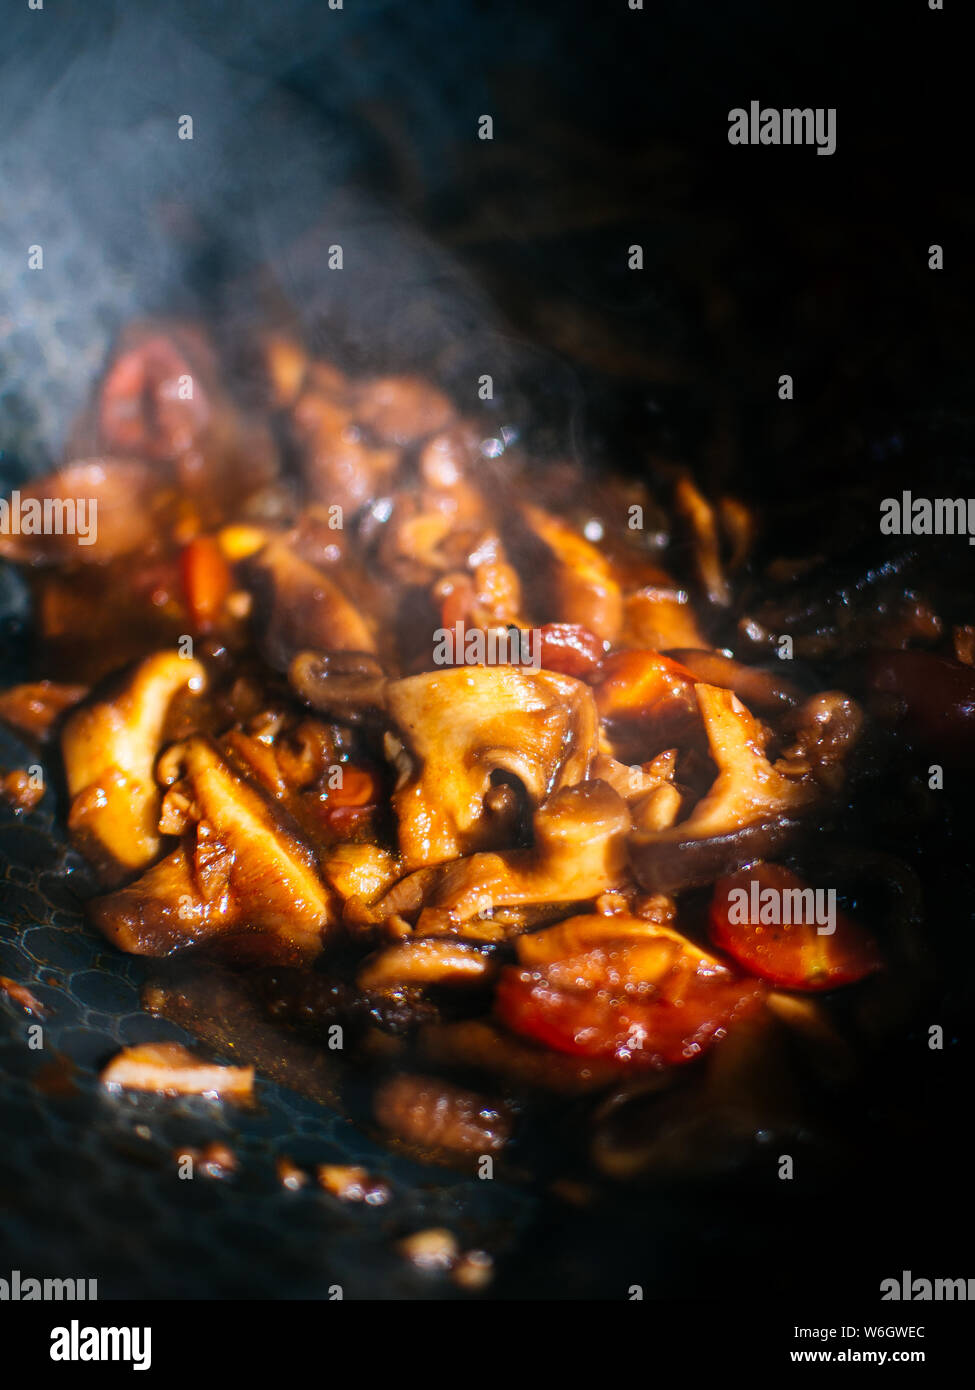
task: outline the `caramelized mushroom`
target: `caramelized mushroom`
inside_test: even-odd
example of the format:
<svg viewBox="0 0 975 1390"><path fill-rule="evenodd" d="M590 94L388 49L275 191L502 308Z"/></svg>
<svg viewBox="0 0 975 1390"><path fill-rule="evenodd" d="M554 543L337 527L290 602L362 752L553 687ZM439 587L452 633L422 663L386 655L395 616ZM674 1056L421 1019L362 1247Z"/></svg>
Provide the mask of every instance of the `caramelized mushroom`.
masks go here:
<svg viewBox="0 0 975 1390"><path fill-rule="evenodd" d="M590 899L624 882L627 877L625 839L631 825L626 803L604 782L592 781L561 789L540 806L533 820L534 846L528 850L478 854L444 867L417 925L420 931L448 930L497 907L550 902L569 903Z"/></svg>
<svg viewBox="0 0 975 1390"><path fill-rule="evenodd" d="M754 858L777 851L796 828L796 817L810 806L818 794L814 784L774 768L765 755L765 736L763 728L732 692L701 683L694 688L707 733L711 757L720 771L710 790L687 819L664 829L634 833L631 842L631 861L635 875L643 887L654 892L672 892L691 885L708 882Z"/></svg>
<svg viewBox="0 0 975 1390"><path fill-rule="evenodd" d="M109 881L144 867L158 854L161 843L157 830L160 796L152 774L171 701L185 687L198 694L205 687L206 677L201 663L170 652L160 652L143 660L118 688L76 709L65 722L61 742L71 807L68 820L72 835Z"/></svg>
<svg viewBox="0 0 975 1390"><path fill-rule="evenodd" d="M208 943L227 937L243 952L284 960L307 958L319 953L323 931L332 918L330 895L319 877L314 857L280 808L231 770L211 741L196 735L168 750L159 772L163 779L178 783L195 826L195 845L180 848L133 884L93 904L93 918L102 931L125 949L140 954L163 955L189 945ZM257 942L236 939L254 934Z"/></svg>
<svg viewBox="0 0 975 1390"><path fill-rule="evenodd" d="M248 576L256 598L256 616L263 649L270 664L278 670L287 670L294 654L306 648L328 651L374 652L375 643L370 626L335 581L318 568L297 555L284 542L271 542L249 563Z"/></svg>
<svg viewBox="0 0 975 1390"><path fill-rule="evenodd" d="M1 506L19 506L9 524L0 525L0 557L22 564L53 565L72 563L97 564L150 547L155 539L153 508L158 484L152 469L144 463L107 457L82 459L71 463L25 489Z"/></svg>
<svg viewBox="0 0 975 1390"><path fill-rule="evenodd" d="M240 1103L247 1103L253 1099L254 1068L204 1062L184 1047L175 1043L151 1043L127 1048L115 1056L101 1073L101 1084L107 1088L145 1091L172 1095L202 1095L218 1097Z"/></svg>
<svg viewBox="0 0 975 1390"><path fill-rule="evenodd" d="M492 813L489 795L499 773L517 778L531 803L536 806L548 793L585 778L595 751L597 719L589 688L573 678L507 666L454 668L392 682L386 687L386 709L416 766L393 794L404 870L440 863L510 839L513 829L508 800L499 812Z"/></svg>
<svg viewBox="0 0 975 1390"><path fill-rule="evenodd" d="M606 557L568 524L534 505L527 504L521 509L525 523L548 557L555 612L551 615L555 620L581 625L603 640L612 641L617 638L622 624L623 612L620 586Z"/></svg>
<svg viewBox="0 0 975 1390"><path fill-rule="evenodd" d="M401 1075L386 1082L377 1091L374 1104L377 1119L384 1129L404 1141L425 1148L441 1148L476 1154L499 1152L509 1140L513 1125L511 1114L507 1108L480 1095L435 1078L412 1075Z"/></svg>

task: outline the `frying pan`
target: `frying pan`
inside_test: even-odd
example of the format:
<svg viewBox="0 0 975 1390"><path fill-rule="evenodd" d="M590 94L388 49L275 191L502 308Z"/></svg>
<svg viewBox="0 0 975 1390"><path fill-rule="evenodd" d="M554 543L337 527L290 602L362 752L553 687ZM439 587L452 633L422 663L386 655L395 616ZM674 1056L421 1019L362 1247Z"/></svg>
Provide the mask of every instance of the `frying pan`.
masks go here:
<svg viewBox="0 0 975 1390"><path fill-rule="evenodd" d="M909 198L899 241L886 237L890 191L912 176L943 223L958 215L910 150L891 162L884 120L866 117L854 58L822 79L837 21L818 7L816 40L799 42L779 8L757 3L679 13L594 15L592 6L358 3L325 15L320 4L144 4L70 6L43 34L27 10L12 20L3 79L3 278L0 282L0 484L5 492L54 459L120 325L143 312L201 313L230 347L266 316L295 313L312 345L358 369L408 367L434 375L466 403L482 370L496 375L495 417L591 466L644 470L652 459L691 460L701 479L763 501L769 537L854 564L877 539L855 524L858 493L916 473L953 482L971 468L972 420L963 396L968 330L960 310L910 279L909 258L929 233ZM921 1026L899 1038L859 1120L838 1109L852 1136L839 1166L812 1162L810 1180L790 1187L750 1174L609 1193L578 1207L531 1169L489 1182L387 1150L337 1112L264 1078L254 1112L226 1112L202 1100L110 1099L97 1087L97 1067L123 1044L189 1035L139 1010L147 965L112 950L86 926L81 903L92 885L63 837L64 809L53 765L43 803L26 819L0 805L0 973L28 985L47 1010L42 1050L27 1046L29 1018L0 1001L0 1271L98 1278L100 1297L328 1297L335 1284L361 1298L606 1297L719 1294L730 1269L755 1292L837 1289L872 1294L881 1276L909 1267L942 1271L960 1196L924 1136L950 1141L964 1064L953 1047L936 1077L920 1062ZM846 122L834 166L727 164L721 125L738 89L775 70L775 84L844 83ZM972 874L963 807L953 802L944 822L910 851L941 924L936 956L949 961L970 916ZM479 1295L413 1269L394 1249L398 1237L436 1225L496 1257L496 1280ZM360 1164L389 1185L391 1200L376 1208L344 1206L316 1189L285 1190L273 1172L276 1158ZM0 572L0 665L4 685L26 677L31 648L29 603L18 577ZM240 1159L234 1178L178 1180L173 1150L226 1139ZM957 972L934 996L951 1038L971 999ZM801 404L785 416L768 387L786 361L803 385ZM963 610L970 590L959 560L924 560ZM37 753L0 732L0 766L25 766ZM341 277L324 272L322 248L338 240L348 249ZM480 113L494 111L499 139L486 149L473 135ZM624 266L632 242L643 244L649 271L636 283ZM42 243L44 275L23 269L23 247ZM194 142L177 142L175 117L194 113ZM874 95L889 112L897 92L880 73ZM927 1186L926 1206L902 1198Z"/></svg>

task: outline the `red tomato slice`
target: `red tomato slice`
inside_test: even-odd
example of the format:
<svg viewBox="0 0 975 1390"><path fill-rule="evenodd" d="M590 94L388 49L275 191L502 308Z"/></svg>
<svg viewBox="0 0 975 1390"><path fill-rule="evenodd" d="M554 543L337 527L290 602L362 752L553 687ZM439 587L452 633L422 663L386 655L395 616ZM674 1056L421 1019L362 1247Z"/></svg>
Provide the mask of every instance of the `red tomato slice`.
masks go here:
<svg viewBox="0 0 975 1390"><path fill-rule="evenodd" d="M853 983L882 968L883 963L877 944L863 926L838 911L835 916L835 929L832 934L818 932L808 897L800 908L800 899L785 900L785 892L809 890L809 885L781 865L759 864L718 881L710 909L710 939L742 967L782 988L815 992ZM786 915L805 919L785 924ZM762 922L762 916L771 917L774 913L778 920ZM771 889L774 896L761 896Z"/></svg>
<svg viewBox="0 0 975 1390"><path fill-rule="evenodd" d="M583 917L522 939L518 952L530 962L525 968L507 967L501 973L495 1001L496 1014L508 1028L558 1051L573 1055L615 1060L619 1064L660 1068L692 1060L723 1035L728 1027L762 1003L765 988L756 979L745 979L677 933L636 919ZM541 939L548 936L556 949L569 943L590 947L545 963Z"/></svg>
<svg viewBox="0 0 975 1390"><path fill-rule="evenodd" d="M218 542L211 536L200 536L188 543L181 553L181 572L184 592L191 619L196 630L202 632L210 630L222 614L223 606L231 587L231 571Z"/></svg>

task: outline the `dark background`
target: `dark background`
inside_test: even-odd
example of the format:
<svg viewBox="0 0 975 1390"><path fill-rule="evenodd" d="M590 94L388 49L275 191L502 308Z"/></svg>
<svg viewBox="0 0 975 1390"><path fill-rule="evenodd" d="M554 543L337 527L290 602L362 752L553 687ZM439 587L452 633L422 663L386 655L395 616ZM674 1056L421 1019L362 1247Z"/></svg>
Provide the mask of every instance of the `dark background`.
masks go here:
<svg viewBox="0 0 975 1390"><path fill-rule="evenodd" d="M971 479L971 131L960 6L776 3L581 3L348 0L340 13L317 3L47 3L42 13L4 0L0 78L0 460L5 488L53 459L120 323L140 312L204 312L231 343L280 301L291 303L318 347L360 367L407 365L436 373L463 400L484 370L501 384L497 410L593 467L642 470L661 457L689 463L703 480L775 506L818 498L790 545L820 546L838 516L845 552L876 544L877 503L901 487L956 496ZM51 970L68 992L58 1044L81 1070L68 1107L34 1087L10 1012L0 1210L11 1213L9 1268L102 1271L105 1293L321 1294L336 1270L358 1295L422 1296L384 1253L387 1237L418 1219L465 1223L472 1240L503 1230L499 1297L618 1296L633 1281L656 1293L722 1294L731 1280L770 1293L838 1289L872 1297L880 1278L904 1269L964 1276L960 1093L968 1101L962 1048L954 1046L938 1081L910 1087L897 1126L861 1165L809 1191L664 1193L587 1215L513 1188L486 1195L469 1181L392 1167L411 1204L364 1229L317 1215L267 1186L273 1153L356 1154L387 1164L365 1141L269 1086L268 1113L241 1141L256 1174L251 1190L197 1192L185 1211L158 1181L171 1129L185 1139L187 1117L153 1122L148 1146L100 1109L90 1080L99 1057L133 1034L137 969L92 941L58 885L56 834L6 827L7 926L0 924L0 971ZM837 151L729 146L727 111L755 99L768 106L837 106ZM939 915L960 933L970 926L969 868L951 856L966 837L957 815L931 879ZM18 589L3 575L8 677L27 650ZM325 274L321 247L337 240L345 246L346 270ZM948 1016L965 1019L971 996L945 986ZM843 499L853 483L873 500L851 519ZM45 274L24 271L28 244L44 244ZM176 141L176 117L194 115L194 142ZM796 401L777 401L780 373L796 377ZM626 270L629 244L644 245L645 270ZM928 245L945 245L945 271L928 270ZM480 114L494 116L494 142L475 139Z"/></svg>

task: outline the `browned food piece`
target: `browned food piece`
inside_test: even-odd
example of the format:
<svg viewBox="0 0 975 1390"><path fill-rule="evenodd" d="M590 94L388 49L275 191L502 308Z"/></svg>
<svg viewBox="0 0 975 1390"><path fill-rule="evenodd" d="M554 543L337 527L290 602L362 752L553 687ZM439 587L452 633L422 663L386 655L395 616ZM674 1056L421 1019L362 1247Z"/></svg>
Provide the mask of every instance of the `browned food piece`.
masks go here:
<svg viewBox="0 0 975 1390"><path fill-rule="evenodd" d="M44 739L51 733L56 722L65 711L78 704L89 693L86 685L56 683L52 681L42 680L12 687L0 693L0 720L19 732L37 739Z"/></svg>
<svg viewBox="0 0 975 1390"><path fill-rule="evenodd" d="M385 896L371 906L352 899L346 906L346 919L356 927L383 924L390 935L408 936L410 928L404 919L420 914L416 930L433 935L455 932L487 941L503 939L512 930L520 930L547 905L549 921L551 909L593 899L628 882L626 839L631 827L630 812L622 798L605 782L587 781L554 793L534 814L532 848L501 853L484 852L445 864L423 868L399 880Z"/></svg>
<svg viewBox="0 0 975 1390"><path fill-rule="evenodd" d="M286 670L295 654L309 647L318 651L369 653L375 651L375 640L369 624L335 581L320 569L298 556L284 542L273 542L264 548L248 567L248 582L255 596L256 618L264 655L275 669Z"/></svg>
<svg viewBox="0 0 975 1390"><path fill-rule="evenodd" d="M90 918L102 933L123 951L139 955L164 956L185 946L211 941L235 928L237 919L235 906L226 892L211 899L205 897L196 876L192 848L181 844L177 849L147 870L133 882L107 896L93 898L88 907Z"/></svg>
<svg viewBox="0 0 975 1390"><path fill-rule="evenodd" d="M718 502L718 512L722 530L729 543L728 571L733 574L742 567L751 553L754 545L757 529L755 517L749 507L736 498L723 495Z"/></svg>
<svg viewBox="0 0 975 1390"><path fill-rule="evenodd" d="M776 766L791 777L808 776L826 790L837 791L844 781L847 761L859 738L863 721L862 711L857 703L842 692L828 691L809 697L790 716L786 727L792 731L793 742Z"/></svg>
<svg viewBox="0 0 975 1390"><path fill-rule="evenodd" d="M354 392L356 419L384 443L403 445L412 444L447 427L454 417L453 407L445 395L423 379L410 376L391 376L363 382Z"/></svg>
<svg viewBox="0 0 975 1390"><path fill-rule="evenodd" d="M385 709L387 679L377 657L365 652L328 653L304 651L295 656L289 667L289 681L296 692L314 708L342 721L355 723L378 714Z"/></svg>
<svg viewBox="0 0 975 1390"><path fill-rule="evenodd" d="M431 1228L413 1233L399 1241L397 1247L400 1253L419 1269L431 1272L440 1272L450 1270L459 1258L459 1245L455 1236L446 1228Z"/></svg>
<svg viewBox="0 0 975 1390"><path fill-rule="evenodd" d="M36 1017L43 1018L47 1016L47 1009L41 1004L27 987L4 976L0 976L0 992L17 1004L28 1014Z"/></svg>
<svg viewBox="0 0 975 1390"><path fill-rule="evenodd" d="M624 801L605 782L591 781L560 789L539 808L534 817L532 849L477 854L444 867L427 899L417 927L422 931L447 931L495 908L549 902L569 903L590 899L627 881L626 838L630 830L630 814Z"/></svg>
<svg viewBox="0 0 975 1390"><path fill-rule="evenodd" d="M687 592L671 584L662 582L645 585L625 595L623 602L623 625L619 640L621 646L670 652L672 648L685 647L701 648L706 646L706 640L700 629Z"/></svg>
<svg viewBox="0 0 975 1390"><path fill-rule="evenodd" d="M959 662L970 667L975 665L975 626L969 625L955 626L952 630L952 639L955 659Z"/></svg>
<svg viewBox="0 0 975 1390"><path fill-rule="evenodd" d="M389 488L400 463L400 452L396 447L373 446L364 439L354 403L346 393L340 396L324 391L312 379L295 404L291 416L309 499L331 506L340 506L351 514Z"/></svg>
<svg viewBox="0 0 975 1390"><path fill-rule="evenodd" d="M153 772L171 700L180 690L203 691L206 681L205 669L196 660L183 658L173 652L159 652L141 662L122 683L76 709L65 722L61 741L68 791L72 799L68 825L77 843L109 882L144 867L159 853L161 842L157 829L160 799Z"/></svg>
<svg viewBox="0 0 975 1390"><path fill-rule="evenodd" d="M154 1043L125 1048L111 1060L101 1073L101 1084L108 1088L144 1091L171 1095L205 1095L245 1104L253 1100L255 1068L231 1066L201 1060L186 1048L176 1043Z"/></svg>
<svg viewBox="0 0 975 1390"><path fill-rule="evenodd" d="M707 733L711 757L720 771L710 790L685 820L660 830L634 833L630 844L632 868L641 885L653 892L673 892L679 888L710 881L755 857L778 850L795 828L797 818L816 801L818 789L813 781L802 777L807 768L797 763L794 771L784 762L773 767L765 755L765 730L732 692L701 683L694 688Z"/></svg>
<svg viewBox="0 0 975 1390"><path fill-rule="evenodd" d="M460 1287L470 1291L480 1290L488 1286L494 1277L494 1259L486 1250L474 1249L463 1253L456 1262L451 1274L452 1281Z"/></svg>
<svg viewBox="0 0 975 1390"><path fill-rule="evenodd" d="M584 779L595 753L597 718L590 690L574 678L504 666L456 668L391 682L386 689L386 709L414 764L393 795L404 871L441 862L508 840L514 829L509 800L492 814L492 789L500 773L518 779L533 806L551 792Z"/></svg>
<svg viewBox="0 0 975 1390"><path fill-rule="evenodd" d="M404 986L448 985L453 986L484 985L496 972L496 965L476 946L447 937L431 938L413 937L405 941L385 948L365 961L357 976L357 984L360 990L367 992L379 992L398 989Z"/></svg>
<svg viewBox="0 0 975 1390"><path fill-rule="evenodd" d="M373 1178L364 1167L356 1165L344 1165L324 1164L318 1166L316 1172L318 1184L325 1190L340 1200L347 1202L363 1202L371 1206L385 1205L392 1194L387 1184L381 1180Z"/></svg>
<svg viewBox="0 0 975 1390"><path fill-rule="evenodd" d="M720 547L720 536L714 510L686 475L678 480L675 490L675 505L688 525L692 535L698 576L711 603L724 607L730 602L731 593L721 560Z"/></svg>
<svg viewBox="0 0 975 1390"><path fill-rule="evenodd" d="M503 1149L512 1135L513 1119L508 1108L479 1094L431 1077L405 1074L389 1079L378 1088L374 1098L374 1112L379 1123L387 1132L409 1144L427 1149L437 1148L472 1154L493 1154Z"/></svg>
<svg viewBox="0 0 975 1390"><path fill-rule="evenodd" d="M35 808L44 795L44 786L42 781L36 781L30 773L21 769L16 769L4 774L0 769L0 794L11 806L16 814L27 814Z"/></svg>
<svg viewBox="0 0 975 1390"><path fill-rule="evenodd" d="M250 495L273 481L277 470L276 452L266 421L240 411L220 382L216 354L206 334L194 325L161 322L134 324L126 329L99 392L94 421L84 426L106 452L151 461L156 478L174 485L202 511L204 521L237 508Z"/></svg>
<svg viewBox="0 0 975 1390"><path fill-rule="evenodd" d="M370 904L392 886L399 874L399 867L394 857L379 845L368 843L345 843L333 847L322 859L322 873L329 885L343 901L354 899Z"/></svg>
<svg viewBox="0 0 975 1390"><path fill-rule="evenodd" d="M591 771L591 777L607 782L628 804L638 801L664 784L673 782L677 759L677 749L668 749L643 764L625 764L602 752L595 758Z"/></svg>
<svg viewBox="0 0 975 1390"><path fill-rule="evenodd" d="M564 521L531 504L524 504L521 513L529 530L540 544L547 558L550 584L555 611L550 615L554 620L582 625L602 640L613 641L618 637L623 621L622 593L610 563L600 551Z"/></svg>
<svg viewBox="0 0 975 1390"><path fill-rule="evenodd" d="M593 688L597 709L616 756L628 763L641 762L675 744L684 744L700 731L700 718L694 695L694 679L691 673L672 660L653 651L624 650L611 654L604 662Z"/></svg>
<svg viewBox="0 0 975 1390"><path fill-rule="evenodd" d="M159 774L180 789L195 827L187 842L129 886L90 904L94 922L108 937L128 952L158 956L192 945L221 943L235 954L282 961L309 958L320 952L323 932L333 916L329 892L318 875L314 856L281 809L252 785L234 773L215 746L203 737L194 737L168 750Z"/></svg>
<svg viewBox="0 0 975 1390"><path fill-rule="evenodd" d="M744 664L715 651L689 648L679 648L667 652L668 657L679 663L699 681L731 690L749 707L759 711L772 713L781 712L794 706L802 696L799 688L789 679Z"/></svg>
<svg viewBox="0 0 975 1390"><path fill-rule="evenodd" d="M119 946L140 955L165 955L182 947L231 936L235 950L284 960L308 958L320 951L323 931L332 918L331 897L318 874L314 856L283 811L235 772L208 738L192 737L168 750L159 774L183 794L191 819L196 821L195 846L178 849L127 888L92 903L96 924Z"/></svg>
<svg viewBox="0 0 975 1390"><path fill-rule="evenodd" d="M143 463L114 458L85 458L67 465L19 492L19 506L12 511L10 527L0 527L0 557L22 564L39 565L99 564L115 557L149 549L157 539L153 508L159 484L150 467Z"/></svg>

